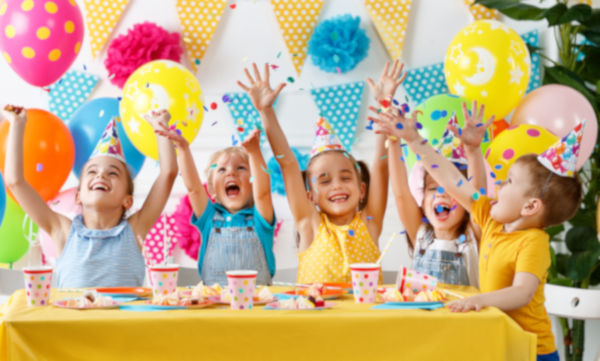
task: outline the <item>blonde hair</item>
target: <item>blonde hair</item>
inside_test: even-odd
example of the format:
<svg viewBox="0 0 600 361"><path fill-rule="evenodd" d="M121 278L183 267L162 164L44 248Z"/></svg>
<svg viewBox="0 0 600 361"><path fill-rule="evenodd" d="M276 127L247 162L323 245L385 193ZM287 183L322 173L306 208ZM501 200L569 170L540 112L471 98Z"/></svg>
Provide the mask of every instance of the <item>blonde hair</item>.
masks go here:
<svg viewBox="0 0 600 361"><path fill-rule="evenodd" d="M213 176L213 172L216 167L216 163L219 158L223 155L228 154L237 154L242 157L243 161L249 164L249 155L243 147L236 146L232 146L219 150L212 154L209 160L209 165L206 167L205 172L207 179L207 187L210 193L214 191L212 186Z"/></svg>

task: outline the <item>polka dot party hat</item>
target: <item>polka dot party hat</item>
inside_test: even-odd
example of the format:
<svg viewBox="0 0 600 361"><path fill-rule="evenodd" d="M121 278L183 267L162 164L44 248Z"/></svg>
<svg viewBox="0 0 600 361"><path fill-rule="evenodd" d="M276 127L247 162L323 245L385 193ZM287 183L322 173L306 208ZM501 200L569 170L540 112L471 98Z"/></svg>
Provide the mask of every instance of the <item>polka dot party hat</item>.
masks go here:
<svg viewBox="0 0 600 361"><path fill-rule="evenodd" d="M585 120L584 120L577 123L573 130L572 130L564 137L551 146L544 152L538 156L538 161L545 167L557 175L564 177L573 177L576 170L577 158L578 158L583 130L585 126Z"/></svg>
<svg viewBox="0 0 600 361"><path fill-rule="evenodd" d="M440 142L437 148L438 152L441 154L447 159L455 163L463 164L467 164L464 148L460 141L449 128L453 127L460 130L460 127L457 118L456 113L453 112L448 122L448 124L440 140Z"/></svg>
<svg viewBox="0 0 600 361"><path fill-rule="evenodd" d="M117 117L113 117L108 123L90 158L91 159L98 156L110 156L123 162L126 163L120 140L118 136L117 129L116 121Z"/></svg>
<svg viewBox="0 0 600 361"><path fill-rule="evenodd" d="M317 122L317 127L314 144L313 145L310 156L312 157L324 151L333 150L344 150L342 143L336 135L335 132L328 121L324 118L320 117Z"/></svg>

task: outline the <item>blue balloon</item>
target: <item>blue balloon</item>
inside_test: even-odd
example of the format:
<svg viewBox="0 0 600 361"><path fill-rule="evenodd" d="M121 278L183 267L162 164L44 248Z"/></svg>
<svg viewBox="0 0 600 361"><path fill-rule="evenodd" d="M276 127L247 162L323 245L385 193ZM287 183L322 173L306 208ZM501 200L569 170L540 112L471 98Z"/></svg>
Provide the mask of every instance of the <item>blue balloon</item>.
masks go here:
<svg viewBox="0 0 600 361"><path fill-rule="evenodd" d="M3 180L2 174L0 172L0 226L2 225L6 204L6 193L5 186Z"/></svg>
<svg viewBox="0 0 600 361"><path fill-rule="evenodd" d="M79 179L82 168L88 160L108 123L112 118L119 115L119 101L115 98L97 98L83 104L73 115L67 123L75 144L75 160L73 168L75 174ZM146 157L135 148L128 138L121 122L117 122L117 129L126 161L129 166L133 178L135 177L141 168Z"/></svg>

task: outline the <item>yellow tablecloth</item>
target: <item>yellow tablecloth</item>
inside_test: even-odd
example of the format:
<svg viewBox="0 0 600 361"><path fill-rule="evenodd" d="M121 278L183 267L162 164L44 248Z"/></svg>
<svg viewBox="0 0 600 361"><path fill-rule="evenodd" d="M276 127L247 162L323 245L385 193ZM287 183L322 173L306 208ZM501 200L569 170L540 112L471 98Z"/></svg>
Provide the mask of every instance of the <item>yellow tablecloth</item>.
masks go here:
<svg viewBox="0 0 600 361"><path fill-rule="evenodd" d="M324 360L349 360L372 361L397 360L535 360L536 336L523 330L511 319L498 309L488 308L480 312L452 313L444 308L432 311L420 310L372 310L370 305L355 304L350 294L337 302L334 308L321 311L287 311L267 310L257 307L249 311L231 311L226 306L215 308L153 312L135 312L119 310L100 310L82 311L58 308L53 306L28 308L26 304L24 290L14 293L0 311L0 360L262 360L299 360L303 361ZM73 295L53 290L51 301Z"/></svg>

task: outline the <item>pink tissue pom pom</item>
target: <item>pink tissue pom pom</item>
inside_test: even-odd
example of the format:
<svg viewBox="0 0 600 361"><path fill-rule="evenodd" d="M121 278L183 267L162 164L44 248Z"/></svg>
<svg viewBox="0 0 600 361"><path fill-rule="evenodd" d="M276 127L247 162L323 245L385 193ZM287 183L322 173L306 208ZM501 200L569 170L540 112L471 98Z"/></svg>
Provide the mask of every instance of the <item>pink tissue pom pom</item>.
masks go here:
<svg viewBox="0 0 600 361"><path fill-rule="evenodd" d="M151 61L161 59L165 59L179 62L183 51L180 40L180 34L176 32L171 33L156 24L149 22L145 22L136 25L125 34L119 36L111 42L107 52L107 57L104 63L108 71L111 82L116 85L122 88L130 75L138 68L144 64Z"/></svg>
<svg viewBox="0 0 600 361"><path fill-rule="evenodd" d="M176 228L175 235L179 242L179 246L188 256L197 261L200 246L201 244L201 235L197 228L190 223L191 217L193 211L187 194L181 198L179 203L171 216L175 221Z"/></svg>

